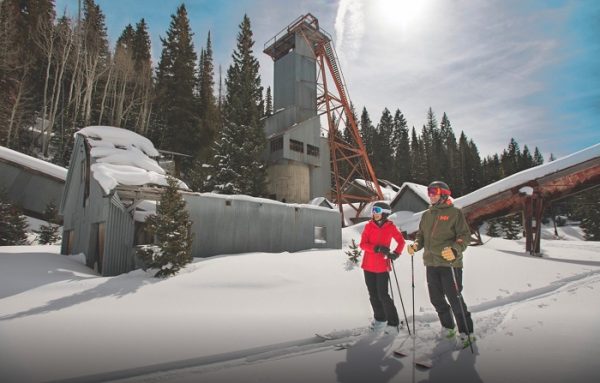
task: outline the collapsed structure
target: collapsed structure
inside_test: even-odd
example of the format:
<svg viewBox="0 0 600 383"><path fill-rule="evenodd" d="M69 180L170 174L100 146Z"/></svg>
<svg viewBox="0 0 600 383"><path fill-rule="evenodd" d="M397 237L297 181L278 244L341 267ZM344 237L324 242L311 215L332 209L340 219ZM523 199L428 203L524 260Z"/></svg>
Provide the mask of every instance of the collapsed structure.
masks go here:
<svg viewBox="0 0 600 383"><path fill-rule="evenodd" d="M136 246L153 242L145 230L145 217L155 212L163 187L167 185L167 175L154 158L159 154L149 140L129 130L103 126L83 128L77 132L59 213L64 216L62 254L85 253L87 265L103 275L116 275L141 266L135 255ZM338 212L327 208L310 205L287 204L271 200L250 197L191 192L181 180L179 186L192 222L193 245L192 257L205 257L220 254L248 252L273 252L296 251L313 248L341 248L341 226Z"/></svg>

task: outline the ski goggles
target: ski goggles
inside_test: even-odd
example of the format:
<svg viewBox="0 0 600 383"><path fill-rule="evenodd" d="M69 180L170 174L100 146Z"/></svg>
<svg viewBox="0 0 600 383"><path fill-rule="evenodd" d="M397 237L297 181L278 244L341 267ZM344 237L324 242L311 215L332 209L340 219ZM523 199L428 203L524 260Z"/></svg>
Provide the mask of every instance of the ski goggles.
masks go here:
<svg viewBox="0 0 600 383"><path fill-rule="evenodd" d="M428 192L428 196L446 195L450 195L450 191L441 188L436 186L437 187L428 187L427 192Z"/></svg>
<svg viewBox="0 0 600 383"><path fill-rule="evenodd" d="M376 206L372 208L372 213L375 214L391 214L391 210L382 208L383 207Z"/></svg>

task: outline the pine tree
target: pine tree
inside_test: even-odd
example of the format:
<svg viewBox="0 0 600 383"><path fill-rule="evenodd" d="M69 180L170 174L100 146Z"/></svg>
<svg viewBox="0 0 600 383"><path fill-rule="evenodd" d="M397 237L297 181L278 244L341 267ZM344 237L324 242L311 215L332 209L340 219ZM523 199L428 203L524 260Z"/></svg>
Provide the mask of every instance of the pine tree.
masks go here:
<svg viewBox="0 0 600 383"><path fill-rule="evenodd" d="M44 219L47 223L41 225L39 231L34 231L38 236L38 243L44 245L49 244L53 244L61 239L59 222L58 215L58 210L56 206L52 201L46 207L43 214L44 215Z"/></svg>
<svg viewBox="0 0 600 383"><path fill-rule="evenodd" d="M357 245L355 240L353 238L352 241L348 247L351 249L345 252L348 257L348 259L346 263L346 270L352 270L356 267L358 266L359 259L362 255L362 251L358 245Z"/></svg>
<svg viewBox="0 0 600 383"><path fill-rule="evenodd" d="M209 30L206 45L206 49L202 51L200 63L199 80L199 116L201 120L200 144L197 157L202 164L207 161L209 157L209 151L210 145L214 142L214 138L220 124L220 118L216 98L214 94L214 72L213 55L210 30Z"/></svg>
<svg viewBox="0 0 600 383"><path fill-rule="evenodd" d="M374 157L374 152L376 131L373 125L366 107L363 107L360 120L359 129L364 146L368 156L371 161Z"/></svg>
<svg viewBox="0 0 600 383"><path fill-rule="evenodd" d="M536 145L534 152L533 161L533 165L536 166L542 165L544 163L544 159L537 146Z"/></svg>
<svg viewBox="0 0 600 383"><path fill-rule="evenodd" d="M413 125L411 136L411 141L410 145L411 151L411 160L412 168L411 172L413 179L412 181L423 185L428 185L430 181L429 178L426 166L427 162L422 140L417 136L416 130Z"/></svg>
<svg viewBox="0 0 600 383"><path fill-rule="evenodd" d="M519 214L516 214L500 219L500 226L503 232L503 239L514 240L519 239L522 233L522 229L521 218Z"/></svg>
<svg viewBox="0 0 600 383"><path fill-rule="evenodd" d="M393 172L392 181L400 186L403 182L412 181L412 162L410 150L410 146L409 133L406 120L398 108L394 117L394 128L392 134L393 164Z"/></svg>
<svg viewBox="0 0 600 383"><path fill-rule="evenodd" d="M348 251L345 251L345 253L348 257L346 264L346 270L351 270L358 266L359 262L359 259L362 255L362 251L357 244L354 239L352 239Z"/></svg>
<svg viewBox="0 0 600 383"><path fill-rule="evenodd" d="M138 90L137 102L134 106L134 115L136 116L135 127L136 132L145 136L148 134L150 122L151 108L151 102L153 95L153 90L154 86L152 76L151 43L147 25L143 17L136 25L133 43L133 57L136 76L136 82Z"/></svg>
<svg viewBox="0 0 600 383"><path fill-rule="evenodd" d="M191 249L192 245L191 223L185 201L178 191L178 181L170 176L167 180L168 185L164 191L157 206L157 212L146 219L147 230L155 236L157 241L156 245L143 245L137 251L138 256L149 269L158 269L154 277L166 277L176 274L179 270L192 261Z"/></svg>
<svg viewBox="0 0 600 383"><path fill-rule="evenodd" d="M440 133L443 156L441 166L441 179L446 181L450 185L456 185L459 181L459 177L458 164L460 163L460 159L457 142L449 119L444 112L440 126ZM454 193L456 198L462 194Z"/></svg>
<svg viewBox="0 0 600 383"><path fill-rule="evenodd" d="M265 115L270 117L273 113L273 103L271 91L271 87L269 86L266 91L265 104Z"/></svg>
<svg viewBox="0 0 600 383"><path fill-rule="evenodd" d="M392 149L392 132L394 128L393 118L389 110L386 107L383 112L379 123L377 126L376 133L374 139L374 152L372 157L372 161L375 173L380 178L389 180L393 177L392 158L393 154Z"/></svg>
<svg viewBox="0 0 600 383"><path fill-rule="evenodd" d="M5 196L4 193L0 193L0 246L6 246L23 245L27 244L27 237L26 233L27 225L26 217L22 215L21 211L10 203Z"/></svg>
<svg viewBox="0 0 600 383"><path fill-rule="evenodd" d="M423 127L421 137L423 141L425 153L427 160L427 167L428 175L427 179L434 180L442 180L443 178L442 170L444 154L443 145L440 132L435 114L430 106L427 114L426 123Z"/></svg>
<svg viewBox="0 0 600 383"><path fill-rule="evenodd" d="M237 38L237 45L232 56L233 62L228 70L225 82L227 91L223 107L223 125L215 144L215 152L212 167L212 173L206 183L209 190L224 194L240 193L255 196L264 196L266 192L266 166L263 157L266 140L261 119L264 113L264 104L262 98L263 89L260 81L258 60L253 55L253 36L249 17L245 14Z"/></svg>
<svg viewBox="0 0 600 383"><path fill-rule="evenodd" d="M499 228L499 225L497 220L493 219L488 221L488 226L486 234L491 237L500 237L501 235Z"/></svg>
<svg viewBox="0 0 600 383"><path fill-rule="evenodd" d="M578 196L577 196L576 200L578 204L577 212L581 219L580 227L583 229L585 241L600 241L600 199L599 188L595 188L585 192Z"/></svg>
<svg viewBox="0 0 600 383"><path fill-rule="evenodd" d="M200 121L194 89L197 82L196 75L196 64L197 56L194 50L192 39L193 35L185 5L181 4L178 8L176 14L171 16L171 23L165 39L161 39L163 48L156 74L156 97L155 108L159 120L158 131L152 135L153 141L158 143L159 147L191 156L195 155L200 145ZM191 166L191 162L177 157L175 173L177 175L181 173L185 175Z"/></svg>

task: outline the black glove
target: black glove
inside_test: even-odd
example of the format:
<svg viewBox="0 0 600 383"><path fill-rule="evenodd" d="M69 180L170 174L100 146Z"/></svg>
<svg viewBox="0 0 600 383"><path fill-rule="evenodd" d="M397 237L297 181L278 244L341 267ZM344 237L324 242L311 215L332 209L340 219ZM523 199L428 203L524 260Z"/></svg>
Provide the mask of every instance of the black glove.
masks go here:
<svg viewBox="0 0 600 383"><path fill-rule="evenodd" d="M387 258L391 259L393 261L397 259L397 258L401 255L393 251L387 254Z"/></svg>
<svg viewBox="0 0 600 383"><path fill-rule="evenodd" d="M376 245L374 249L375 251L375 253L381 253L385 255L386 254L390 252L390 250L388 247L381 245Z"/></svg>

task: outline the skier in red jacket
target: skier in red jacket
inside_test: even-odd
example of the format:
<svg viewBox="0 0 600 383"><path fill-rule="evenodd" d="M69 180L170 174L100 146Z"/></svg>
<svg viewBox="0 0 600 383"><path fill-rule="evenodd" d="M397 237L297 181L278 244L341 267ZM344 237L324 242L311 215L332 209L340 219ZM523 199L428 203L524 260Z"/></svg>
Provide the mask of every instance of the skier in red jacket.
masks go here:
<svg viewBox="0 0 600 383"><path fill-rule="evenodd" d="M375 331L386 326L384 332L398 335L400 325L398 313L393 301L388 292L389 278L389 271L391 271L391 262L398 258L404 247L405 241L399 229L387 217L392 213L389 204L382 202L376 202L372 209L372 218L365 227L361 237L360 248L365 251L362 264L370 301L374 314L374 319L371 324L370 328ZM395 251L389 251L392 237L396 243Z"/></svg>

